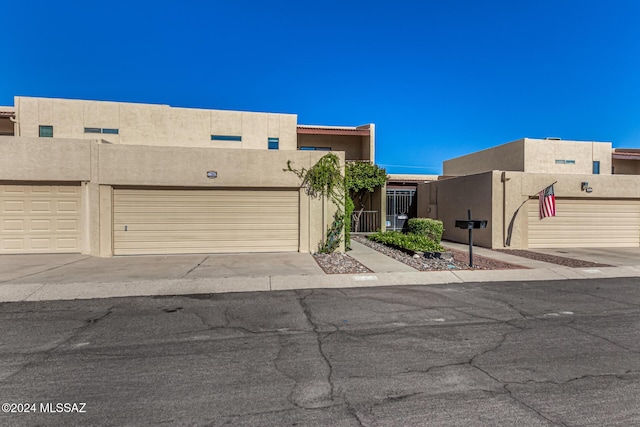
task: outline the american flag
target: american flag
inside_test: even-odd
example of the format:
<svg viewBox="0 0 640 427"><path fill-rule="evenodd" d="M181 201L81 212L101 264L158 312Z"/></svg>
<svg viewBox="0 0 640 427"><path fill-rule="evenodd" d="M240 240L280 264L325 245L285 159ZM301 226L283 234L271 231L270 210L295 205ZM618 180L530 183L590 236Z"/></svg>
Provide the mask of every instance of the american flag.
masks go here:
<svg viewBox="0 0 640 427"><path fill-rule="evenodd" d="M540 219L547 217L556 216L555 196L554 191L553 184L542 190L539 194L539 211Z"/></svg>

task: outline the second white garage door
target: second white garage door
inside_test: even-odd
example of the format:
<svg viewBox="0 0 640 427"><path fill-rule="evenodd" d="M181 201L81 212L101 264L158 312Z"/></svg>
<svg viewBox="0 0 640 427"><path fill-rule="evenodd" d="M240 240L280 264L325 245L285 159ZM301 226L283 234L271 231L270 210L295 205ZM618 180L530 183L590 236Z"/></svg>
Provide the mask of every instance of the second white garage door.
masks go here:
<svg viewBox="0 0 640 427"><path fill-rule="evenodd" d="M640 247L640 201L629 200L556 199L556 217L549 217L539 220L538 200L529 201L528 212L528 240L529 248L595 247Z"/></svg>
<svg viewBox="0 0 640 427"><path fill-rule="evenodd" d="M298 251L299 209L299 195L297 190L272 191L258 190L178 190L114 189L114 255L146 254L213 253Z"/></svg>

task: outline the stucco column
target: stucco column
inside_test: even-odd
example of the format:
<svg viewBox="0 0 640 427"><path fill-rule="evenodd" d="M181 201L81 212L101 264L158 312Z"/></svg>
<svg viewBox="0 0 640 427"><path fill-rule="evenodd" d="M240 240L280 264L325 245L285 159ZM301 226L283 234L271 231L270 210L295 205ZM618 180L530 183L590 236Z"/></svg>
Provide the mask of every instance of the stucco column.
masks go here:
<svg viewBox="0 0 640 427"><path fill-rule="evenodd" d="M100 185L99 188L99 240L99 256L106 257L113 256L113 187L106 185Z"/></svg>

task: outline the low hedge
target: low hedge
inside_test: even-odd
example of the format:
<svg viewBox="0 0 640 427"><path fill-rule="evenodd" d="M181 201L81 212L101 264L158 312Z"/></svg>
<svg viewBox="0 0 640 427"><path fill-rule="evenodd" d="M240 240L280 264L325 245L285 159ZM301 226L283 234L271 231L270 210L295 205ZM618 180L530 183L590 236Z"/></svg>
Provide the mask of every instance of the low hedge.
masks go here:
<svg viewBox="0 0 640 427"><path fill-rule="evenodd" d="M442 235L444 230L442 221L428 218L410 218L407 222L409 232L415 234L424 236L431 240L435 241L437 243L441 243Z"/></svg>
<svg viewBox="0 0 640 427"><path fill-rule="evenodd" d="M409 250L423 252L443 252L444 248L438 243L427 237L426 236L412 233L405 234L398 231L387 231L385 232L377 232L368 236L369 239L376 242L384 244L397 246Z"/></svg>

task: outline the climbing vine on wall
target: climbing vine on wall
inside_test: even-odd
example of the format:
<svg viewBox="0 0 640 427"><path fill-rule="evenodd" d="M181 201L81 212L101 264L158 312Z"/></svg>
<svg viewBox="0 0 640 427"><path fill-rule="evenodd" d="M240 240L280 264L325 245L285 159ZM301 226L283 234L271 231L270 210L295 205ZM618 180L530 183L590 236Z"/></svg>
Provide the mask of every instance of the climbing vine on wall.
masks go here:
<svg viewBox="0 0 640 427"><path fill-rule="evenodd" d="M310 168L293 169L290 160L287 163L287 171L295 173L302 181L302 186L306 188L307 192L310 196L325 196L338 206L344 205L344 178L341 171L339 158L334 153L329 153L321 158L319 161Z"/></svg>
<svg viewBox="0 0 640 427"><path fill-rule="evenodd" d="M334 153L329 153L321 158L318 162L308 169L304 168L298 169L293 169L290 159L287 163L287 168L283 171L294 172L302 181L302 185L306 190L307 194L313 197L323 196L328 198L340 209L334 216L334 221L327 231L326 238L319 243L318 252L323 253L330 253L335 251L339 246L341 239L341 235L344 229L344 213L345 195L345 184L340 165L340 160Z"/></svg>

